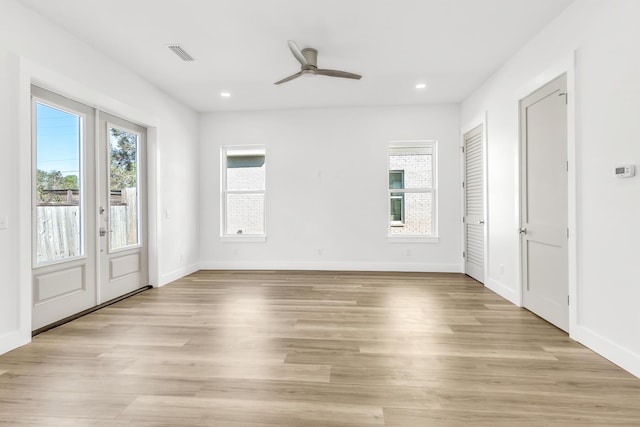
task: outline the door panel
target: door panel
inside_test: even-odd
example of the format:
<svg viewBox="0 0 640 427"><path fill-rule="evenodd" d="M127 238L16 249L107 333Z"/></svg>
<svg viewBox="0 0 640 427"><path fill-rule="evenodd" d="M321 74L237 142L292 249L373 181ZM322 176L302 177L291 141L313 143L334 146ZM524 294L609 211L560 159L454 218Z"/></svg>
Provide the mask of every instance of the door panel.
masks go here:
<svg viewBox="0 0 640 427"><path fill-rule="evenodd" d="M96 259L94 230L96 224L92 209L95 204L95 177L91 168L95 156L93 132L95 112L92 108L32 85L33 193L32 241L33 253L33 267L32 271L33 295L32 326L36 329L96 305L95 283Z"/></svg>
<svg viewBox="0 0 640 427"><path fill-rule="evenodd" d="M521 101L521 184L521 228L523 305L528 309L562 329L567 331L569 326L568 305L568 256L567 233L568 197L567 174L567 141L566 76L561 76Z"/></svg>
<svg viewBox="0 0 640 427"><path fill-rule="evenodd" d="M483 283L484 279L484 238L485 234L484 207L484 172L483 149L483 126L478 126L464 135L464 160L465 178L464 182L465 206L464 220L465 240L465 270L466 274Z"/></svg>
<svg viewBox="0 0 640 427"><path fill-rule="evenodd" d="M86 290L86 276L84 270L84 265L74 267L69 267L48 273L41 274L34 279L34 300L36 304L40 303L44 303L54 298L66 296L73 293Z"/></svg>
<svg viewBox="0 0 640 427"><path fill-rule="evenodd" d="M103 191L100 196L100 226L103 231L100 238L100 301L104 302L148 285L147 255L145 225L146 212L145 193L145 163L146 129L114 116L100 112L99 119L100 149L104 156L100 163L100 187Z"/></svg>

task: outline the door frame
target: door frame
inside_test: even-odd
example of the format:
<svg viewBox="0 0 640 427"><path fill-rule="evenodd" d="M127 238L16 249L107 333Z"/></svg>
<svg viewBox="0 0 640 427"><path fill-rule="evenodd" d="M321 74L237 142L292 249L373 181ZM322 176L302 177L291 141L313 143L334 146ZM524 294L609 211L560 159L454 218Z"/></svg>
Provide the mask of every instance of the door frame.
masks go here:
<svg viewBox="0 0 640 427"><path fill-rule="evenodd" d="M482 139L483 195L483 206L484 228L483 249L484 253L483 262L483 275L484 279L483 286L486 286L486 281L491 280L488 273L490 264L488 259L490 258L488 240L490 225L488 215L488 168L487 119L488 113L486 110L484 113L476 117L461 127L460 140L461 155L460 159L461 169L461 173L460 178L461 182L465 182L466 160L466 156L463 150L465 146L465 134L481 125L482 127ZM465 224L464 219L466 211L466 189L461 187L461 218L461 246L466 255L466 245ZM462 270L466 275L466 258L462 257Z"/></svg>
<svg viewBox="0 0 640 427"><path fill-rule="evenodd" d="M32 336L32 282L31 199L32 159L31 134L31 85L35 85L89 106L126 119L147 128L147 225L149 284L157 288L159 281L159 264L158 231L160 219L158 190L159 176L159 157L157 147L159 119L148 112L119 101L102 91L91 89L84 84L49 69L24 57L14 56L9 79L16 83L17 88L12 94L15 107L15 118L19 125L17 156L18 183L19 193L18 211L20 219L16 227L20 243L18 250L18 276L19 300L16 332L3 337L3 344L0 348L0 353L30 343Z"/></svg>
<svg viewBox="0 0 640 427"><path fill-rule="evenodd" d="M519 232L522 213L522 194L521 190L522 182L521 158L522 136L522 118L520 114L520 101L560 76L566 73L567 83L567 156L569 167L567 178L568 201L567 222L569 231L568 246L568 276L569 306L569 336L576 340L577 328L579 321L579 297L577 251L578 220L577 201L578 188L577 181L577 170L579 166L577 162L576 125L576 79L575 68L576 52L572 51L570 55L559 60L543 69L516 92L514 107L518 117L518 138L516 146L515 166L515 191L517 192L514 222L516 226L513 231L517 249L518 275L516 281L516 304L523 307L524 283L522 279L523 270L522 251Z"/></svg>

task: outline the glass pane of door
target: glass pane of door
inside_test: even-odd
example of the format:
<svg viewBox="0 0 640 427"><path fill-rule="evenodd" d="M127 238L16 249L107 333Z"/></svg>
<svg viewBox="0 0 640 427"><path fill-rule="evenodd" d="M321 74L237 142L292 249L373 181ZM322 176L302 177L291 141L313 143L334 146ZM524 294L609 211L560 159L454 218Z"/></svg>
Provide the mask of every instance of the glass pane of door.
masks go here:
<svg viewBox="0 0 640 427"><path fill-rule="evenodd" d="M108 152L109 160L109 183L110 193L109 197L110 229L109 250L115 250L134 246L140 244L139 227L138 172L138 149L139 135L113 126L108 126L109 142Z"/></svg>
<svg viewBox="0 0 640 427"><path fill-rule="evenodd" d="M35 109L36 169L35 173L36 197L36 260L38 264L62 260L83 255L82 222L81 155L81 116L41 103L36 101Z"/></svg>

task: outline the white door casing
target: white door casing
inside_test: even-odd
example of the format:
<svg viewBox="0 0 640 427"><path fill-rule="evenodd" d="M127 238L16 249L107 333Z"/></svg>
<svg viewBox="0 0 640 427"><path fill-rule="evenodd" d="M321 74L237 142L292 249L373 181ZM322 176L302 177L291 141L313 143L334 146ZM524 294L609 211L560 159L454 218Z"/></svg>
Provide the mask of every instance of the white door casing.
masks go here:
<svg viewBox="0 0 640 427"><path fill-rule="evenodd" d="M520 211L521 263L523 306L563 330L569 330L568 285L568 199L567 112L566 74L552 81L520 101L521 139L521 206Z"/></svg>

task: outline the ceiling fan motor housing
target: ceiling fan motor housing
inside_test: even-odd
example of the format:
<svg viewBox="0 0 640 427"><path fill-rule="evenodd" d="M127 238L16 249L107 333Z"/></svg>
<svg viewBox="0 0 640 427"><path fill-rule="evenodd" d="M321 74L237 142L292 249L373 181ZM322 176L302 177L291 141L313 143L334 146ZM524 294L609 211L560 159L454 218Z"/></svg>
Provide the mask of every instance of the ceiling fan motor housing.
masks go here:
<svg viewBox="0 0 640 427"><path fill-rule="evenodd" d="M316 49L310 48L303 48L301 52L307 61L307 65L314 67L312 68L317 68L317 58L318 52Z"/></svg>

